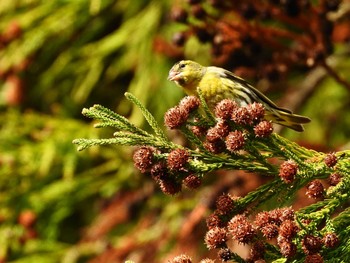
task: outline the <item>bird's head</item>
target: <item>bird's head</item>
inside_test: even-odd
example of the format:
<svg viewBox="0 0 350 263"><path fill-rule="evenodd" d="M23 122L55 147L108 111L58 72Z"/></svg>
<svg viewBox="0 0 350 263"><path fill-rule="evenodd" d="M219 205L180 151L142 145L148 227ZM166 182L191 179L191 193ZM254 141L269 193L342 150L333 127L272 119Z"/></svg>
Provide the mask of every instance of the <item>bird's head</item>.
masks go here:
<svg viewBox="0 0 350 263"><path fill-rule="evenodd" d="M190 91L194 92L205 73L206 68L195 62L190 60L183 60L178 62L173 66L169 72L168 79L175 82L178 85L184 88L185 90L186 91L190 92Z"/></svg>

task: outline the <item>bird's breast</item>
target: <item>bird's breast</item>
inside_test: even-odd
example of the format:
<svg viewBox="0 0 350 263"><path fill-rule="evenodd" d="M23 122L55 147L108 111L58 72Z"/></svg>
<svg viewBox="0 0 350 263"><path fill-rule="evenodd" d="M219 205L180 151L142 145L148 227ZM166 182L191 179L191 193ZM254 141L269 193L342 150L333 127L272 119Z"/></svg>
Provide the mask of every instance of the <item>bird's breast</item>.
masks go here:
<svg viewBox="0 0 350 263"><path fill-rule="evenodd" d="M226 98L229 98L234 99L234 94L231 89L220 77L215 75L216 74L207 74L201 81L199 84L199 88L201 89L203 97L204 97L210 107L215 107L215 104L222 100Z"/></svg>

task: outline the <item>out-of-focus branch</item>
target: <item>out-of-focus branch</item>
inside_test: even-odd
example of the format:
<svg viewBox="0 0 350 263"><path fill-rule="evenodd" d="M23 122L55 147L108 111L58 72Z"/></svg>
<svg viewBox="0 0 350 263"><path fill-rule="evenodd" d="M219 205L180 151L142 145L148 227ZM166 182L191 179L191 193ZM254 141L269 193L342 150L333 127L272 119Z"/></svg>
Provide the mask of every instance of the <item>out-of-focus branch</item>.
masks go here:
<svg viewBox="0 0 350 263"><path fill-rule="evenodd" d="M325 60L322 60L320 63L320 64L334 80L345 87L350 91L350 82L346 81L329 63Z"/></svg>

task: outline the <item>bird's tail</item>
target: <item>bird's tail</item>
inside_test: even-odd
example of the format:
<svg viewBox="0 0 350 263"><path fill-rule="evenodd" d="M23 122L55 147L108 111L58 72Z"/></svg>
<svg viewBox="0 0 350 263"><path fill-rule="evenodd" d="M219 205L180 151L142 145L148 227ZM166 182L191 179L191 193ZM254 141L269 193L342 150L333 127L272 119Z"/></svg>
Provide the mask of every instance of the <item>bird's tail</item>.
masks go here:
<svg viewBox="0 0 350 263"><path fill-rule="evenodd" d="M272 113L274 114L266 114L265 118L272 121L276 123L292 129L299 132L305 131L302 124L307 123L309 123L311 120L307 117L291 113L291 112L284 111L280 110L277 110Z"/></svg>

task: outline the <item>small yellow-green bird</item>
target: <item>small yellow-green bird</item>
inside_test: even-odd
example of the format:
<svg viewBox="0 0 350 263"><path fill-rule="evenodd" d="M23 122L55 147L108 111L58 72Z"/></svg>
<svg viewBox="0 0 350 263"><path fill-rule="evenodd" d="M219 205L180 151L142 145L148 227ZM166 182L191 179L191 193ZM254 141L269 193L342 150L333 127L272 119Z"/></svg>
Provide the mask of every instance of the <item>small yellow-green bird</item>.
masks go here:
<svg viewBox="0 0 350 263"><path fill-rule="evenodd" d="M265 108L265 119L270 120L276 123L287 127L299 132L304 131L302 124L310 122L310 118L303 116L294 114L289 110L279 107L262 93L243 79L234 75L234 74L229 71L222 68L212 66L206 67L190 60L184 60L176 63L171 69L169 73L168 79L175 82L178 86L182 87L187 94L197 96L197 88L199 88L209 107L213 109L218 102L224 99L232 99L241 106L245 106L254 102L261 103Z"/></svg>

